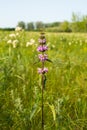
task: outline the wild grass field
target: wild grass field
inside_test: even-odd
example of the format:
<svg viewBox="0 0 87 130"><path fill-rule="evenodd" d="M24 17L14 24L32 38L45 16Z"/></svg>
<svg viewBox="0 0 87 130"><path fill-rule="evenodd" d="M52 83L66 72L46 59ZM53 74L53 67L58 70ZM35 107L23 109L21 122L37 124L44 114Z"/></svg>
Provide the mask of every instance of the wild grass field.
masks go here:
<svg viewBox="0 0 87 130"><path fill-rule="evenodd" d="M87 33L58 33L45 33L47 41L48 49L47 53L49 58L53 63L46 62L44 66L48 67L49 71L46 75L46 84L44 92L44 129L47 130L87 130ZM36 63L38 59L38 54L37 50L38 44L38 39L41 33L37 32L31 32L19 31L21 32L13 31L10 32L6 31L0 31L0 130L41 130L41 76L37 72L37 68L41 66L41 63Z"/></svg>

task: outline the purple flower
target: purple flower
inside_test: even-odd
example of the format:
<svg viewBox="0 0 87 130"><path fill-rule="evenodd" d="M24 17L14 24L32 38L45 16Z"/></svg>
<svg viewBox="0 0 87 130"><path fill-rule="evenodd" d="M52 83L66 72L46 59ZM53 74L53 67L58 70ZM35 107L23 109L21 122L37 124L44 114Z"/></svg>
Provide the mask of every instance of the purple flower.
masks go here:
<svg viewBox="0 0 87 130"><path fill-rule="evenodd" d="M42 68L38 68L38 72L39 74L43 74L48 72L48 69L47 68L43 68L42 70Z"/></svg>
<svg viewBox="0 0 87 130"><path fill-rule="evenodd" d="M46 45L43 46L39 46L37 49L37 51L42 52L46 51L47 49L48 51L48 46L44 46Z"/></svg>
<svg viewBox="0 0 87 130"><path fill-rule="evenodd" d="M44 38L45 39L40 39L38 40L40 44L45 44L46 43L46 39Z"/></svg>
<svg viewBox="0 0 87 130"><path fill-rule="evenodd" d="M44 61L48 59L48 56L45 54L39 54L38 56L41 61Z"/></svg>

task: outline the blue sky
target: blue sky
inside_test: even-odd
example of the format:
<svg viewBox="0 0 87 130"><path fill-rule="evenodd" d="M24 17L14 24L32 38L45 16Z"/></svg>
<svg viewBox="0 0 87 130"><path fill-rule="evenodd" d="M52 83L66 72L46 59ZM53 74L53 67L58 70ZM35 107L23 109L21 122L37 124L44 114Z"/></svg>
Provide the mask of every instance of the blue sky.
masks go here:
<svg viewBox="0 0 87 130"><path fill-rule="evenodd" d="M72 16L72 12L79 13L82 15L87 15L87 0L42 0L44 1L40 0L0 0L0 27L15 27L19 21L24 21L25 23L33 21L34 22L39 21L43 21L44 23L58 21L62 21L66 20L70 21Z"/></svg>

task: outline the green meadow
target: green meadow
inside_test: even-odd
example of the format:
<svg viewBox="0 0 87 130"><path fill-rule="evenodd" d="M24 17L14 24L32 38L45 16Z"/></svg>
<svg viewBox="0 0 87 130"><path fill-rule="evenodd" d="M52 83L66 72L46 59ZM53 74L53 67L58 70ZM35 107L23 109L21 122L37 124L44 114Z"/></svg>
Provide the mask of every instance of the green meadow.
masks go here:
<svg viewBox="0 0 87 130"><path fill-rule="evenodd" d="M49 58L52 62L46 62L45 65L49 70L46 76L46 82L44 90L44 129L47 130L87 130L87 33L52 33L46 32L45 34L47 41L48 49L47 54ZM0 130L41 130L41 122L42 124L41 115L41 75L37 73L37 69L42 65L38 60L38 55L37 48L39 44L38 41L40 34L39 32L34 32L22 31L18 32L14 31L0 31Z"/></svg>

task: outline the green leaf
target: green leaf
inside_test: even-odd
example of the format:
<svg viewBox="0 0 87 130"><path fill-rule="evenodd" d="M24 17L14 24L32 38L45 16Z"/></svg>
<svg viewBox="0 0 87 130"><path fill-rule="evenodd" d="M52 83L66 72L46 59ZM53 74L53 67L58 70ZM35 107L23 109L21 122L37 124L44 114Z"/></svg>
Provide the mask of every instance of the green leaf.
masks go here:
<svg viewBox="0 0 87 130"><path fill-rule="evenodd" d="M53 63L50 59L47 59L47 61Z"/></svg>
<svg viewBox="0 0 87 130"><path fill-rule="evenodd" d="M35 104L32 109L30 116L30 119L31 121L34 116L38 106L36 105L38 104Z"/></svg>
<svg viewBox="0 0 87 130"><path fill-rule="evenodd" d="M51 105L48 103L47 103L49 107L50 108L53 115L54 122L56 119L56 113L55 108L53 104Z"/></svg>

